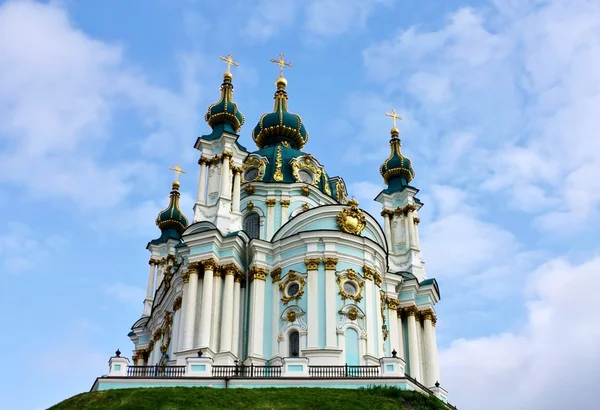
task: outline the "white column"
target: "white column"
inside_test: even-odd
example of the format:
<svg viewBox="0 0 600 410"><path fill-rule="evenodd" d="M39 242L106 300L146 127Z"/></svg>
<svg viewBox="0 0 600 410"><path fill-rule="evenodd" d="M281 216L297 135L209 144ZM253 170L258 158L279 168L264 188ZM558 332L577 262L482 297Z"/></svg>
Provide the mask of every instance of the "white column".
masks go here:
<svg viewBox="0 0 600 410"><path fill-rule="evenodd" d="M319 315L318 308L318 267L320 262L320 258L306 258L305 261L308 273L307 284L308 299L307 308L307 318L308 334L307 349L314 349L318 348Z"/></svg>
<svg viewBox="0 0 600 410"><path fill-rule="evenodd" d="M149 299L153 299L154 291L155 271L156 262L152 259L149 261L150 269L149 267L149 272L147 288L147 293L146 298Z"/></svg>
<svg viewBox="0 0 600 410"><path fill-rule="evenodd" d="M161 259L163 260L158 261L157 266L157 277L156 284L157 288L160 287L164 274L165 263L165 259Z"/></svg>
<svg viewBox="0 0 600 410"><path fill-rule="evenodd" d="M328 300L325 305L326 311L325 318L326 332L326 349L333 349L338 348L336 328L336 305L337 297L333 297L339 292L336 292L336 268L339 258L327 257L323 259L325 266L325 294L330 296L331 299Z"/></svg>
<svg viewBox="0 0 600 410"><path fill-rule="evenodd" d="M376 331L374 328L375 324L369 319L379 315L379 312L372 312L373 306L373 288L374 270L364 265L363 269L363 273L365 280L365 313L367 320L366 327L367 325L367 347L366 354L368 355L375 356L375 340Z"/></svg>
<svg viewBox="0 0 600 410"><path fill-rule="evenodd" d="M390 327L389 331L390 345L391 351L387 353L389 353L390 356L392 351L398 352L400 348L399 343L398 318L397 309L400 302L396 299L388 299L389 327Z"/></svg>
<svg viewBox="0 0 600 410"><path fill-rule="evenodd" d="M173 305L173 337L171 341L172 347L172 352L174 353L179 351L180 342L181 334L181 328L183 325L182 318L183 314L183 310L181 309L182 299L181 297L177 297Z"/></svg>
<svg viewBox="0 0 600 410"><path fill-rule="evenodd" d="M280 200L281 206L281 226L282 226L288 221L289 215L289 210L290 200L288 199L282 199Z"/></svg>
<svg viewBox="0 0 600 410"><path fill-rule="evenodd" d="M220 348L219 352L232 352L232 335L233 325L234 303L234 277L237 272L237 268L233 265L227 265L224 268L225 277L223 294L222 313L221 325L220 344Z"/></svg>
<svg viewBox="0 0 600 410"><path fill-rule="evenodd" d="M427 359L427 374L426 387L433 387L439 380L439 372L437 352L437 347L435 337L435 329L433 323L434 314L432 310L424 311L424 330L425 348L425 352Z"/></svg>
<svg viewBox="0 0 600 410"><path fill-rule="evenodd" d="M212 304L214 271L217 267L216 263L213 259L209 259L202 262L204 266L204 275L202 292L201 327L202 331L199 340L199 347L204 348L209 347L210 343L210 335L212 327Z"/></svg>
<svg viewBox="0 0 600 410"><path fill-rule="evenodd" d="M239 357L239 345L240 323L241 290L241 282L242 278L240 274L234 276L233 304L233 322L232 326L231 351L236 357Z"/></svg>
<svg viewBox="0 0 600 410"><path fill-rule="evenodd" d="M219 352L220 333L222 298L223 283L222 272L217 267L214 271L213 293L212 316L211 328L210 343L210 347L213 352Z"/></svg>
<svg viewBox="0 0 600 410"><path fill-rule="evenodd" d="M268 242L272 238L274 231L274 206L277 200L273 199L267 199L265 203L266 203L267 207L267 229L266 238L265 238Z"/></svg>
<svg viewBox="0 0 600 410"><path fill-rule="evenodd" d="M420 365L419 349L417 337L417 323L415 319L415 315L418 314L416 306L412 306L404 309L407 313L408 341L409 364L410 370L410 376L422 383Z"/></svg>
<svg viewBox="0 0 600 410"><path fill-rule="evenodd" d="M418 226L420 219L418 216L414 215L413 216L414 227L415 239L415 243L417 248L420 248L420 240Z"/></svg>
<svg viewBox="0 0 600 410"><path fill-rule="evenodd" d="M184 334L186 319L186 315L185 304L188 298L189 283L185 283L185 275L184 277L184 284L182 296L182 303L183 305L181 311L180 325L178 331L179 334L177 344L177 351L185 350L183 347L184 343Z"/></svg>
<svg viewBox="0 0 600 410"><path fill-rule="evenodd" d="M398 343L398 349L397 347L398 357L406 361L405 355L404 336L404 327L402 317L399 310L397 313L398 322L397 327L399 336Z"/></svg>
<svg viewBox="0 0 600 410"><path fill-rule="evenodd" d="M409 235L409 239L410 247L417 247L416 236L414 227L415 227L412 209L412 205L408 205L408 210L406 218L406 222L407 228Z"/></svg>
<svg viewBox="0 0 600 410"><path fill-rule="evenodd" d="M393 242L391 224L391 219L393 216L393 212L388 210L384 209L381 213L384 219L384 227L385 233L388 249L389 252L393 252Z"/></svg>
<svg viewBox="0 0 600 410"><path fill-rule="evenodd" d="M200 168L200 174L199 178L198 185L197 203L204 204L205 202L206 190L207 180L206 182L207 163L206 159L200 158L199 162Z"/></svg>
<svg viewBox="0 0 600 410"><path fill-rule="evenodd" d="M239 212L240 210L240 198L241 176L241 170L237 168L234 169L233 190L232 211L235 212Z"/></svg>
<svg viewBox="0 0 600 410"><path fill-rule="evenodd" d="M193 348L200 348L199 343L201 335L204 331L201 326L201 309L202 305L203 285L204 280L202 276L199 275L197 291L197 295L201 296L197 298L196 302L195 307L195 335L194 339Z"/></svg>
<svg viewBox="0 0 600 410"><path fill-rule="evenodd" d="M248 355L263 358L264 313L265 283L267 275L266 269L254 266L251 271L250 306L251 312L250 331Z"/></svg>
<svg viewBox="0 0 600 410"><path fill-rule="evenodd" d="M382 328L383 324L382 313L381 294L380 289L381 281L376 273L374 277L375 287L375 296L376 312L375 316L377 325L376 329L377 335L377 341L380 343L378 347L379 351L379 357L385 357L385 343L383 339L383 330Z"/></svg>
<svg viewBox="0 0 600 410"><path fill-rule="evenodd" d="M226 152L225 151L222 155L221 183L220 187L220 196L227 199L231 198L230 188L230 175L229 171L231 154Z"/></svg>
<svg viewBox="0 0 600 410"><path fill-rule="evenodd" d="M272 314L272 349L272 355L277 356L283 355L279 348L279 343L278 339L280 319L280 311L279 307L280 297L279 284L281 272L281 268L277 268L272 271L271 275L272 281L272 299L273 303Z"/></svg>
<svg viewBox="0 0 600 410"><path fill-rule="evenodd" d="M186 283L186 279L184 276L184 287L187 285L188 289L187 296L187 300L184 300L185 306L185 322L183 346L183 350L191 349L193 345L195 313L195 307L197 295L197 288L199 267L197 263L190 263L188 266L188 271L187 284Z"/></svg>

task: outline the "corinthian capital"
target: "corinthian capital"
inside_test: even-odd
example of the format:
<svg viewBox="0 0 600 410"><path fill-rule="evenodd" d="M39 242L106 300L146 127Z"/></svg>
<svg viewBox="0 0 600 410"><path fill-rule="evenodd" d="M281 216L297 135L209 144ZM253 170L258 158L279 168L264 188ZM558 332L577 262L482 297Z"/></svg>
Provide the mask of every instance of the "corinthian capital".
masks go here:
<svg viewBox="0 0 600 410"><path fill-rule="evenodd" d="M317 270L318 268L318 266L321 260L320 258L305 258L305 260L304 261L306 265L308 270Z"/></svg>

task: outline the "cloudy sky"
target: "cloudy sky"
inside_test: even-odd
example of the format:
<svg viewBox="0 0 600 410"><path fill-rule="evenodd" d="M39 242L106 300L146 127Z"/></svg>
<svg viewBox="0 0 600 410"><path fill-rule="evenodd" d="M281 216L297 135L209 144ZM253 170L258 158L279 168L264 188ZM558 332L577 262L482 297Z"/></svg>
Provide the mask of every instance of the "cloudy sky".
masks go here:
<svg viewBox="0 0 600 410"><path fill-rule="evenodd" d="M126 335L141 311L147 275L147 242L159 235L152 221L167 201L172 176L167 167L179 163L189 172L182 177L183 205L189 216L197 178L195 139L209 129L202 116L207 106L217 99L224 66L217 56L232 53L241 66L234 69L235 98L247 118L240 143L253 148L250 132L261 113L271 109L277 67L268 61L282 52L295 65L286 71L291 110L301 115L312 137L305 148L325 165L330 176L341 175L364 208L378 214L378 204L371 201L383 186L377 167L387 157L390 122L384 113L394 107L404 118L400 125L404 153L412 159L417 173L414 183L426 205L421 212L422 247L428 275L438 279L443 297L437 308L442 383L461 410L519 410L588 409L594 403L600 363L600 230L600 2L588 0L259 0L224 6L220 0L107 0L95 1L0 1L0 214L0 303L3 313L1 391L6 409L40 409L90 388L96 376L106 373L108 357L118 348L128 353L132 346Z"/></svg>

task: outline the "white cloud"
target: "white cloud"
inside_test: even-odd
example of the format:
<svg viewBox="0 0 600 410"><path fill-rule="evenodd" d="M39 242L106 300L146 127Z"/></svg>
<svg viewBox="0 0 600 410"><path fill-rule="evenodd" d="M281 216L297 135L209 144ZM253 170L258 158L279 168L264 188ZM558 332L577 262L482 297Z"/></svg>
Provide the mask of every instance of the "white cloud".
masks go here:
<svg viewBox="0 0 600 410"><path fill-rule="evenodd" d="M440 182L438 175L468 175L473 189L506 196L511 207L524 212L544 213L537 220L539 227L552 230L573 230L590 227L589 220L600 216L600 189L596 175L600 174L600 141L596 136L600 118L596 113L600 100L600 74L594 67L600 66L600 5L586 0L534 2L514 2L501 0L485 10L462 8L449 15L447 23L438 30L426 31L413 27L398 32L390 39L371 46L364 51L364 62L370 77L375 81L388 83L392 81L407 90L420 107L414 114L426 127L431 147L445 144L448 128L459 134L474 136L461 162L438 172L434 180ZM446 150L438 150L429 158L437 167L446 163Z"/></svg>
<svg viewBox="0 0 600 410"><path fill-rule="evenodd" d="M28 225L17 222L8 222L0 235L0 272L4 274L20 274L35 270L44 272L38 268L47 263L47 259L51 257L54 252L62 252L68 244L64 238L58 235L52 235L44 237L40 237L39 233L32 230Z"/></svg>
<svg viewBox="0 0 600 410"><path fill-rule="evenodd" d="M264 41L279 33L279 31L293 22L298 10L298 6L295 0L258 0L252 7L253 13L251 13L246 25L241 30L243 37L254 41Z"/></svg>
<svg viewBox="0 0 600 410"><path fill-rule="evenodd" d="M306 14L306 28L312 33L321 36L333 36L343 34L353 27L364 28L367 19L378 6L391 4L392 0L314 0L307 3Z"/></svg>
<svg viewBox="0 0 600 410"><path fill-rule="evenodd" d="M452 402L462 409L481 409L550 410L567 408L585 409L595 402L595 387L598 379L596 375L600 360L600 330L596 316L600 308L600 300L594 295L600 284L600 258L596 257L578 265L573 265L561 259L551 261L541 266L529 277L528 284L527 323L519 330L481 338L456 340L449 348L440 352L443 384L450 390Z"/></svg>
<svg viewBox="0 0 600 410"><path fill-rule="evenodd" d="M142 143L143 135L113 136L112 119L121 109L132 109L141 116L151 136L143 146L149 151L155 134L162 136L161 156L174 155L182 141L197 120L198 113L195 108L199 92L194 75L199 59L181 55L182 79L182 94L149 84L141 71L126 62L120 45L99 42L72 26L64 9L52 4L9 1L0 6L0 140L4 146L0 158L0 183L21 185L35 198L68 198L84 208L112 208L133 192L154 164L140 160L130 163L120 159L116 153Z"/></svg>
<svg viewBox="0 0 600 410"><path fill-rule="evenodd" d="M105 290L110 296L114 297L118 301L130 305L139 305L141 310L142 304L146 295L146 290L138 286L118 282L106 286Z"/></svg>

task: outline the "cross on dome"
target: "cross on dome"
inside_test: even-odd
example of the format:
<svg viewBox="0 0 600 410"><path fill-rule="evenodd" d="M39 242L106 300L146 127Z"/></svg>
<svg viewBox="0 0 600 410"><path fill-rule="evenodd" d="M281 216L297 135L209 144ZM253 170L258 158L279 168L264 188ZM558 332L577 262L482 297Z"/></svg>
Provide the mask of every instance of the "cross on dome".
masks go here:
<svg viewBox="0 0 600 410"><path fill-rule="evenodd" d="M284 66L291 67L292 67L292 64L291 63L284 60L284 54L280 52L279 59L277 60L271 57L270 61L279 65L280 69L280 77L283 77L283 70Z"/></svg>
<svg viewBox="0 0 600 410"><path fill-rule="evenodd" d="M225 61L227 65L227 69L226 73L229 74L231 73L230 70L231 65L236 66L236 67L240 65L235 61L232 58L232 54L230 53L226 56L228 57L224 57L220 56L219 58L223 61Z"/></svg>
<svg viewBox="0 0 600 410"><path fill-rule="evenodd" d="M184 174L187 172L182 169L181 169L179 164L178 164L174 167L170 167L169 169L175 172L175 181L173 181L178 183L178 180L179 174Z"/></svg>
<svg viewBox="0 0 600 410"><path fill-rule="evenodd" d="M397 120L402 120L402 117L398 114L397 113L395 109L392 109L390 113L385 113L385 115L392 118L393 122L393 130L397 130L396 121Z"/></svg>

